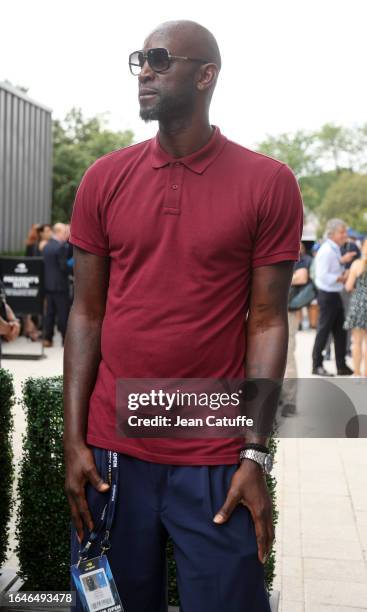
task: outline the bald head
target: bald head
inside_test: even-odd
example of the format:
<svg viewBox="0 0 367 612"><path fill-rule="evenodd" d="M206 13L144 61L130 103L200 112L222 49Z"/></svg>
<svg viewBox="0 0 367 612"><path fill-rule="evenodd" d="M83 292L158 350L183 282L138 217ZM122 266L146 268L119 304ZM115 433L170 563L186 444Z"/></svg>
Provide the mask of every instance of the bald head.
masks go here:
<svg viewBox="0 0 367 612"><path fill-rule="evenodd" d="M201 25L193 21L187 20L178 20L165 22L156 27L147 38L148 41L152 36L160 35L164 38L169 38L175 40L175 45L180 48L175 50L176 53L181 53L190 56L206 59L208 63L214 63L220 71L221 65L221 58L219 48L216 39L210 31Z"/></svg>
<svg viewBox="0 0 367 612"><path fill-rule="evenodd" d="M146 58L140 66L139 79L139 93L140 115L145 121L158 120L161 126L176 130L178 124L182 125L196 121L207 121L209 107L216 83L221 64L220 52L215 38L206 28L192 21L181 20L165 22L155 28L146 39L142 51ZM161 48L169 52L168 60L162 69L154 64L154 53Z"/></svg>
<svg viewBox="0 0 367 612"><path fill-rule="evenodd" d="M62 241L65 239L65 224L59 222L54 224L52 229L55 237L56 237L57 240Z"/></svg>

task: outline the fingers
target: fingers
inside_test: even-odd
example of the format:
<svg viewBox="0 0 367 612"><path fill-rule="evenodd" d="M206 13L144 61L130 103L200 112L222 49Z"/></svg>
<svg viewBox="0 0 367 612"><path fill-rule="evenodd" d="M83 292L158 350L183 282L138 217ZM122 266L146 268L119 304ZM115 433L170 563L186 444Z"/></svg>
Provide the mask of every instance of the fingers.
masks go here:
<svg viewBox="0 0 367 612"><path fill-rule="evenodd" d="M91 532L94 528L93 519L87 503L85 487L88 482L99 492L103 493L109 490L110 486L101 477L96 467L91 449L83 446L74 448L71 446L65 451L66 467L66 473L65 488L71 512L72 520L76 530L79 541L83 540L85 526Z"/></svg>
<svg viewBox="0 0 367 612"><path fill-rule="evenodd" d="M77 506L69 496L69 503L71 514L72 521L77 533L77 537L79 541L80 545L84 538L84 534L83 523L80 515Z"/></svg>
<svg viewBox="0 0 367 612"><path fill-rule="evenodd" d="M84 524L88 527L89 531L92 531L94 527L93 519L88 506L85 495L83 490L83 494L78 496L77 500L76 500L79 512L79 513Z"/></svg>
<svg viewBox="0 0 367 612"><path fill-rule="evenodd" d="M86 476L88 480L96 490L100 492L104 492L108 490L110 485L104 481L98 472L96 467L97 466L93 465L86 471Z"/></svg>
<svg viewBox="0 0 367 612"><path fill-rule="evenodd" d="M259 560L264 564L269 556L274 538L274 532L272 520L272 514L268 508L264 507L251 512L253 517L257 542Z"/></svg>
<svg viewBox="0 0 367 612"><path fill-rule="evenodd" d="M78 535L83 539L83 528L85 524L89 531L92 531L94 527L92 516L89 509L85 495L85 490L83 488L78 491L70 491L69 489L68 495L69 503L71 508L72 518L74 524L77 530Z"/></svg>
<svg viewBox="0 0 367 612"><path fill-rule="evenodd" d="M259 519L254 520L255 526L255 530L257 542L258 550L258 555L260 562L265 564L269 548L268 550L267 546L267 530L263 520Z"/></svg>
<svg viewBox="0 0 367 612"><path fill-rule="evenodd" d="M234 489L229 489L226 500L221 509L217 513L213 519L214 523L219 524L225 523L230 517L240 500L241 497L240 492Z"/></svg>
<svg viewBox="0 0 367 612"><path fill-rule="evenodd" d="M82 541L84 536L84 526L86 526L90 532L94 527L93 519L87 503L85 492L85 482L84 478L82 483L75 485L67 486L66 491L71 511L72 520L77 532L79 540ZM86 477L92 485L100 492L104 492L109 489L109 485L105 483L98 473L96 468L94 467L86 471Z"/></svg>

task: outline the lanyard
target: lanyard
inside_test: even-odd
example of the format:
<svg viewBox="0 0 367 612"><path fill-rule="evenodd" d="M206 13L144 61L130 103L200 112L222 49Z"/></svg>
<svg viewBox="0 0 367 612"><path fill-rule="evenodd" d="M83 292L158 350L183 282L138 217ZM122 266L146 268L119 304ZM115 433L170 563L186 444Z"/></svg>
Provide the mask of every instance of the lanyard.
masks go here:
<svg viewBox="0 0 367 612"><path fill-rule="evenodd" d="M101 555L111 548L110 538L110 533L114 518L116 509L118 486L118 466L118 452L107 451L108 461L108 481L110 485L110 494L108 502L104 506L100 516L98 526L91 532L87 542L83 548L79 551L79 560L77 565L79 565L81 561L87 559L89 550L92 544L96 541L104 526L106 527L105 534L101 543Z"/></svg>

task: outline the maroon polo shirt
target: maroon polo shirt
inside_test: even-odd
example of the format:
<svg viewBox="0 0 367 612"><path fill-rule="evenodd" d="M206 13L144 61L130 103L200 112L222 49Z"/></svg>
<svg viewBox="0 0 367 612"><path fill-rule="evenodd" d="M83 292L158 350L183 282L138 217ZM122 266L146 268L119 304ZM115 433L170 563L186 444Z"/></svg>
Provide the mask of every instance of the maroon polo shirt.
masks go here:
<svg viewBox="0 0 367 612"><path fill-rule="evenodd" d="M70 243L91 253L111 258L110 279L101 342L102 357L94 390L90 399L87 442L92 445L117 451L152 462L187 465L233 464L238 461L239 439L129 439L116 436L116 380L126 378L240 378L244 376L245 340L244 327L249 301L251 269L287 260L298 260L303 214L300 192L293 173L285 164L247 149L226 139L216 127L210 141L197 152L182 158L173 158L161 148L158 137L111 153L96 161L87 171L78 190L72 217Z"/></svg>

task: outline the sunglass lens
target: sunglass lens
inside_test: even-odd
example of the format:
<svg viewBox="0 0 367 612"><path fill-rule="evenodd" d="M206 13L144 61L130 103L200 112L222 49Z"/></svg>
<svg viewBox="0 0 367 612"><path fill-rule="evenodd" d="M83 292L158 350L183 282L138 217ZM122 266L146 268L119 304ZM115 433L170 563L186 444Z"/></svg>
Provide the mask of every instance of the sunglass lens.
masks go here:
<svg viewBox="0 0 367 612"><path fill-rule="evenodd" d="M169 68L169 57L167 49L161 48L156 48L148 50L148 62L152 69L157 72L161 72Z"/></svg>
<svg viewBox="0 0 367 612"><path fill-rule="evenodd" d="M139 74L144 63L144 56L142 52L141 51L137 51L130 54L129 59L129 64L132 74L137 75Z"/></svg>

